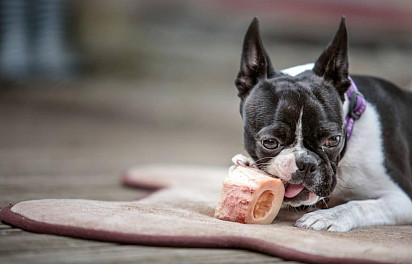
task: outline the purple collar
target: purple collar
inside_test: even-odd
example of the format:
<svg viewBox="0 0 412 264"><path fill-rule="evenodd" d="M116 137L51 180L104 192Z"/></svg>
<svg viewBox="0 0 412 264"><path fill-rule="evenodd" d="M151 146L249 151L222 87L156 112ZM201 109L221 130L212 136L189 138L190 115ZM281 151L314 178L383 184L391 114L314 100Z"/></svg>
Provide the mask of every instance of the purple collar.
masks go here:
<svg viewBox="0 0 412 264"><path fill-rule="evenodd" d="M349 77L350 82L351 80L351 85L347 91L346 92L347 98L348 96L349 106L349 111L346 117L346 122L347 138L348 142L350 138L351 137L354 125L355 120L359 119L365 110L366 108L366 101L363 96L358 90L353 80Z"/></svg>

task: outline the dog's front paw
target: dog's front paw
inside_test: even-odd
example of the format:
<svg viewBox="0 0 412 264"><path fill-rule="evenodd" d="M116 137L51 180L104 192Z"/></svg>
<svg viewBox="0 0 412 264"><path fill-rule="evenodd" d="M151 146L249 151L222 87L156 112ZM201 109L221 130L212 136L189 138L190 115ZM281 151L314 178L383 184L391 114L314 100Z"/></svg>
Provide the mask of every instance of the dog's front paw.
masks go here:
<svg viewBox="0 0 412 264"><path fill-rule="evenodd" d="M318 210L304 215L296 221L295 226L308 229L319 230L324 230L338 232L345 232L350 230L353 228L353 224L350 218L349 219L345 213L346 209L344 208L334 207L334 208L323 210Z"/></svg>

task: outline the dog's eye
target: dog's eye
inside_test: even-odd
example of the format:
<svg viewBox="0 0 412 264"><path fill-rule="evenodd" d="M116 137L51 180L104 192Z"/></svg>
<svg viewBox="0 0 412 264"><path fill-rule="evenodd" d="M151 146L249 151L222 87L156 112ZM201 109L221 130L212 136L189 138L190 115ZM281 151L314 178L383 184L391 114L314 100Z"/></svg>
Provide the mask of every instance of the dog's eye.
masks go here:
<svg viewBox="0 0 412 264"><path fill-rule="evenodd" d="M324 145L324 146L329 147L335 147L340 143L341 137L341 136L337 135L339 136L335 136L331 137L327 140L326 141Z"/></svg>
<svg viewBox="0 0 412 264"><path fill-rule="evenodd" d="M279 145L278 141L276 139L272 138L269 139L263 140L262 139L261 144L262 144L264 148L271 150L276 149Z"/></svg>

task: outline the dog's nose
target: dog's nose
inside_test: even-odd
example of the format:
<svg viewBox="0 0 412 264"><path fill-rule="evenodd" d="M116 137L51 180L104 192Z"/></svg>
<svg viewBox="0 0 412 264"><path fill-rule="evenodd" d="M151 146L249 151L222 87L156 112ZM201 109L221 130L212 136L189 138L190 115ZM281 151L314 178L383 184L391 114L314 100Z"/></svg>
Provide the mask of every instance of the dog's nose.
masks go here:
<svg viewBox="0 0 412 264"><path fill-rule="evenodd" d="M317 167L318 167L317 162L315 158L309 155L300 155L296 160L296 165L299 171L300 172L304 175L308 175L316 171Z"/></svg>

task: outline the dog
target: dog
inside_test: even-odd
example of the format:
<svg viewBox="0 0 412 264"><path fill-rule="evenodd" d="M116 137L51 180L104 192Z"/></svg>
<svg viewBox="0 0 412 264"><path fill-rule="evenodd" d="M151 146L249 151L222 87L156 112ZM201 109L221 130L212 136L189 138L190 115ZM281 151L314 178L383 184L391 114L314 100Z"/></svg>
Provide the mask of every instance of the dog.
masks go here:
<svg viewBox="0 0 412 264"><path fill-rule="evenodd" d="M315 62L281 71L275 70L260 38L258 19L254 18L250 25L244 38L240 69L235 82L240 100L240 112L244 125L244 147L251 158L241 155L234 156L235 163L252 164L283 181L285 186L284 204L294 207L313 206L323 201L329 209L320 209L305 214L294 223L298 227L309 229L343 232L360 227L379 225L403 225L412 223L412 93L404 91L387 81L369 76L349 75L348 70L347 34L344 16L342 17L339 28L330 43Z"/></svg>

